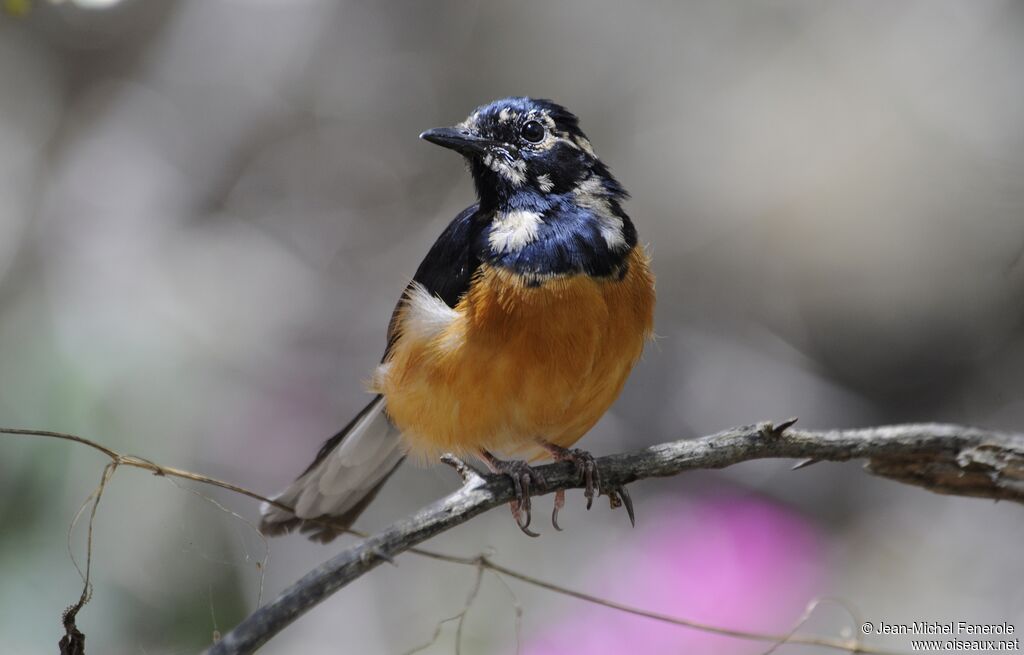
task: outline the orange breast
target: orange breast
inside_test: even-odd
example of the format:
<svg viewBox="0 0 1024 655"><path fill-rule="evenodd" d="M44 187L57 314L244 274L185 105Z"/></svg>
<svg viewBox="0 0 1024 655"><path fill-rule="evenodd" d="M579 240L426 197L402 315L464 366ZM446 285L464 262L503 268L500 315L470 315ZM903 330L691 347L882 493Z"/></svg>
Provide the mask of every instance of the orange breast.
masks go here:
<svg viewBox="0 0 1024 655"><path fill-rule="evenodd" d="M407 306L399 317L399 334L390 356L374 377L373 390L385 395L390 418L401 429L411 455L433 458L441 453L474 454L483 449L515 456L537 456L536 439L542 438L567 448L587 432L615 400L652 331L654 302L653 280L645 254L639 247L630 255L628 272L622 280L602 280L583 275L551 279L536 287L525 286L519 277L507 271L483 266L470 290L452 312L441 307Z"/></svg>

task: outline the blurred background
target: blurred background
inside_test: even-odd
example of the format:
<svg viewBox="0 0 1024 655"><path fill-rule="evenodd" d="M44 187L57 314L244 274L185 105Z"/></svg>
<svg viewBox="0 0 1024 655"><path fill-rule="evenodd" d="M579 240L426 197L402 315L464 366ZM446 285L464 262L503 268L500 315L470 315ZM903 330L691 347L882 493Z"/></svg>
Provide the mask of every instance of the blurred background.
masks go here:
<svg viewBox="0 0 1024 655"><path fill-rule="evenodd" d="M867 2L371 2L324 0L96 0L60 3L4 0L0 27L0 425L74 432L114 448L272 493L302 471L321 443L367 401L362 385L380 356L391 308L430 243L473 195L459 158L416 139L420 130L461 120L475 106L506 94L551 97L577 112L598 152L634 196L627 207L651 250L658 279L657 335L619 401L583 443L598 455L795 414L808 429L933 420L1024 431L1024 4L1012 0ZM639 527L601 501L587 514L580 492L570 492L560 534L545 524L550 498L539 500L540 539L525 539L501 509L441 536L431 546L456 554L492 553L497 562L549 580L649 609L734 628L786 632L815 597L840 597L873 621L953 620L1024 623L1024 520L1016 505L938 496L865 475L857 464L821 464L793 473L787 461L766 461L633 485ZM163 478L124 468L110 481L96 519L93 601L78 616L90 653L194 654L266 599L350 542L319 546L292 535L266 544L255 534L256 502L201 488L239 518ZM77 599L82 584L67 554L67 526L101 475L103 456L75 444L24 437L0 438L0 651L14 655L57 652L60 612ZM474 581L474 570L406 555L344 589L268 644L263 653L402 653L430 641L438 621L459 612ZM515 653L515 606L522 606L521 653L760 653L768 647L663 625L488 576L465 622L462 653ZM405 466L357 525L377 530L458 486L450 469ZM816 610L806 629L836 636L857 625L835 604ZM448 623L427 653L453 653L454 624ZM83 523L71 537L72 551L83 556ZM907 638L872 642L909 650Z"/></svg>

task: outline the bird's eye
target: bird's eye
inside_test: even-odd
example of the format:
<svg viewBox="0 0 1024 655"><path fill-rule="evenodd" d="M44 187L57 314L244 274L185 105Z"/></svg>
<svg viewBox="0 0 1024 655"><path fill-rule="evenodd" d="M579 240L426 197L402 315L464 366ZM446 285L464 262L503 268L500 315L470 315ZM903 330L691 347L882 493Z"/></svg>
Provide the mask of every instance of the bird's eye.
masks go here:
<svg viewBox="0 0 1024 655"><path fill-rule="evenodd" d="M527 122L522 126L521 135L526 141L533 143L538 143L544 138L545 132L544 128L539 122L531 120Z"/></svg>

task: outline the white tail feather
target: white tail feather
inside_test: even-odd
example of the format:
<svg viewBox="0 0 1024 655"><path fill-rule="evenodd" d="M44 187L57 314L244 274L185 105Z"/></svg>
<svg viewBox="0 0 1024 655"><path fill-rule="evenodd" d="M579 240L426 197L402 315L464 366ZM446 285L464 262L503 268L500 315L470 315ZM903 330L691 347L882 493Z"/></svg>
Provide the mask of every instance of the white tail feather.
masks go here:
<svg viewBox="0 0 1024 655"><path fill-rule="evenodd" d="M304 532L315 532L321 539L328 540L354 520L369 498L401 461L404 456L401 446L400 433L387 419L383 397L377 397L345 431L331 441L337 441L326 452L322 452L313 466L273 499L294 509L294 513L268 503L261 505L261 528L268 533L288 531L299 525ZM310 519L324 519L330 517L341 517L334 527L304 523Z"/></svg>

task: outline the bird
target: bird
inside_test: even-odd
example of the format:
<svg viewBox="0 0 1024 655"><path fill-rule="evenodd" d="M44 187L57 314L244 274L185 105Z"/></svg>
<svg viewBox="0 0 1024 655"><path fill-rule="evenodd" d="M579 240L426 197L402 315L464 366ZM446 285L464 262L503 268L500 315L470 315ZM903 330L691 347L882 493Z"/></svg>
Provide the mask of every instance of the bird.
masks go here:
<svg viewBox="0 0 1024 655"><path fill-rule="evenodd" d="M654 279L649 258L623 205L629 194L597 155L574 114L552 100L510 96L479 107L458 125L425 130L419 138L462 155L473 180L477 201L458 214L433 244L401 296L388 324L385 352L368 385L373 398L343 429L325 442L308 468L286 489L261 507L261 531L272 536L297 529L315 541L328 542L351 526L406 457L429 463L446 454L479 458L492 473L510 476L516 493L510 505L517 526L532 537L530 492L545 483L529 462L545 459L572 462L590 507L595 490L601 495L600 472L591 453L572 446L595 425L616 399L652 335L655 303ZM565 503L564 489L556 493L551 521L558 530L558 511ZM621 488L631 516L633 506ZM608 498L617 507L614 490Z"/></svg>

